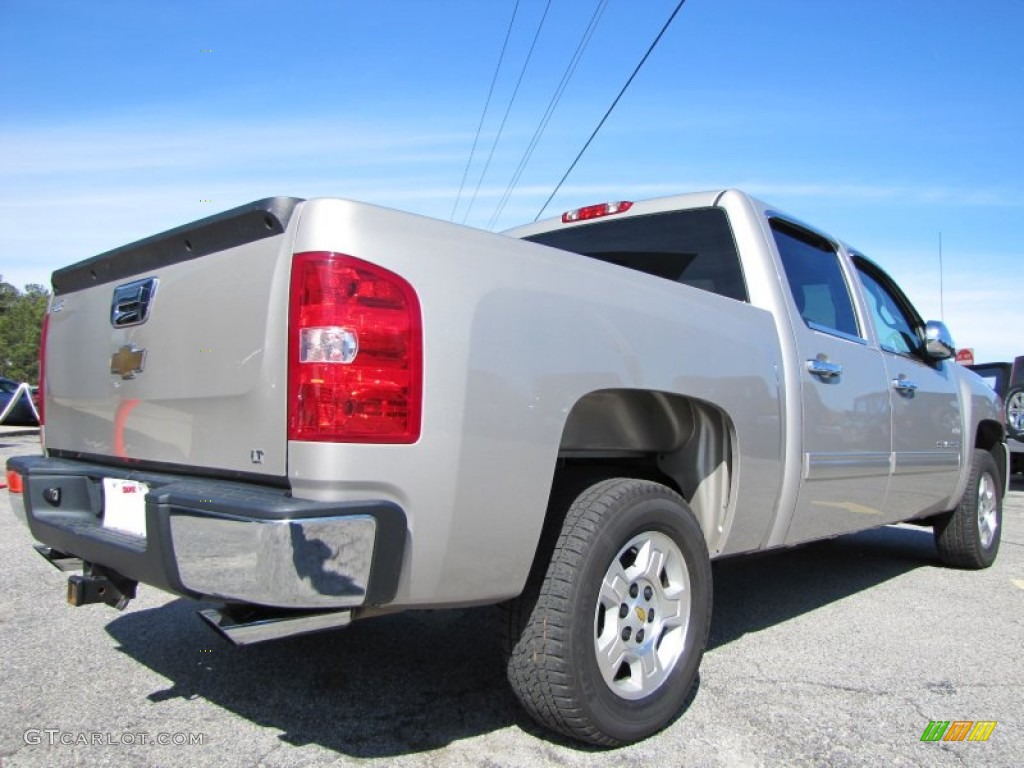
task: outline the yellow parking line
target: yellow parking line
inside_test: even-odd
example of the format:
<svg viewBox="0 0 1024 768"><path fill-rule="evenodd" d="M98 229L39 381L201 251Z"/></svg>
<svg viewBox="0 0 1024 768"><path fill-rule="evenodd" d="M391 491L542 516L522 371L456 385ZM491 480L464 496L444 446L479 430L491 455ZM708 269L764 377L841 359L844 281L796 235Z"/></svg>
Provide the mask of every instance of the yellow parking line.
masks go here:
<svg viewBox="0 0 1024 768"><path fill-rule="evenodd" d="M1024 580L1018 579L1012 579L1012 582L1019 588L1023 590L1024 590Z"/></svg>

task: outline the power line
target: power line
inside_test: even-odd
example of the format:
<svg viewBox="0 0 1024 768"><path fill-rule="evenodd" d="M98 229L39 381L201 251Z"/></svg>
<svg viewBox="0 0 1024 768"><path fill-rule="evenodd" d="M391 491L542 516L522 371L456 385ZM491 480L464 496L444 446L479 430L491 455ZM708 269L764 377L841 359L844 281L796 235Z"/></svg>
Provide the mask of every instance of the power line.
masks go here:
<svg viewBox="0 0 1024 768"><path fill-rule="evenodd" d="M465 168L451 216L450 221L454 220L455 214L460 201L468 174L476 149L498 76L505 54L520 1L516 1L503 44L486 99L483 111L476 132L469 157Z"/></svg>
<svg viewBox="0 0 1024 768"><path fill-rule="evenodd" d="M509 200L542 136L569 82L574 74L608 4L609 0L599 0L592 16L586 28L538 125L524 154L519 163L507 188L487 225L488 229L492 228Z"/></svg>
<svg viewBox="0 0 1024 768"><path fill-rule="evenodd" d="M534 220L537 221L581 158L636 76L686 1L680 0L678 4L616 97L590 136L539 211Z"/></svg>
<svg viewBox="0 0 1024 768"><path fill-rule="evenodd" d="M498 143L500 139L508 117L517 95L520 86L532 56L533 52L551 5L551 0L547 0L544 11L535 33L526 58L524 62L511 97L500 125L483 170L478 180L472 197L463 218L462 223L466 221L478 195L480 187L488 169Z"/></svg>

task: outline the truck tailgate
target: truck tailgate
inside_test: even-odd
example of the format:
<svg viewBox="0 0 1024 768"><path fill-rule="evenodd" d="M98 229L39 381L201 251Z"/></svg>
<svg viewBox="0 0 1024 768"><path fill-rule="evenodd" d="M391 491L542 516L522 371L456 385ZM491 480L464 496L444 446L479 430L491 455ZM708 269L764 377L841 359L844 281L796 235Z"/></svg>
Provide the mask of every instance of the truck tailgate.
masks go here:
<svg viewBox="0 0 1024 768"><path fill-rule="evenodd" d="M203 471L285 476L286 466L288 272L299 199L273 198L244 206L109 252L54 273L45 358L45 446L50 453L137 462L144 465L177 465Z"/></svg>

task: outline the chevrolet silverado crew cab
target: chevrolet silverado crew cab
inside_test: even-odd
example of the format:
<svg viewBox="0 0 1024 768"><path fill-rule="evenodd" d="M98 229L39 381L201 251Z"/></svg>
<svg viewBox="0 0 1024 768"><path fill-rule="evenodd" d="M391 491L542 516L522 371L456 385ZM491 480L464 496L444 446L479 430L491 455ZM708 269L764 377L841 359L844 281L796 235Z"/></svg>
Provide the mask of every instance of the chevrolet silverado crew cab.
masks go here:
<svg viewBox="0 0 1024 768"><path fill-rule="evenodd" d="M263 199L55 271L44 336L43 456L11 458L6 466L13 503L47 560L69 571L68 602L126 605L139 582L208 602L203 618L238 644L341 626L351 621L405 609L502 604L508 677L523 705L539 722L579 740L610 746L644 738L675 718L694 684L710 627L713 558L789 546L906 520L934 527L939 560L964 568L986 568L998 554L1007 470L1004 418L997 397L976 375L954 363L951 338L941 323L924 323L899 287L868 257L827 234L734 189L583 208L499 235L341 199Z"/></svg>

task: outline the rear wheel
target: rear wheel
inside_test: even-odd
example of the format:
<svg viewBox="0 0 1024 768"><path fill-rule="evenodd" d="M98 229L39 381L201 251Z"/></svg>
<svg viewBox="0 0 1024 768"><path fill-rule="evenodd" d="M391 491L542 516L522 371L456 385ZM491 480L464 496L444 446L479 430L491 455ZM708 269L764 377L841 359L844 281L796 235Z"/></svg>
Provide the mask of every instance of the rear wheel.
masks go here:
<svg viewBox="0 0 1024 768"><path fill-rule="evenodd" d="M620 478L596 482L571 503L544 575L507 607L508 674L514 690L529 713L543 725L585 742L611 746L641 739L663 728L680 712L694 684L708 634L712 599L710 563L702 532L685 501L664 485L644 480Z"/></svg>
<svg viewBox="0 0 1024 768"><path fill-rule="evenodd" d="M943 563L956 567L971 569L987 568L995 561L1001 538L1002 504L1002 487L998 470L994 458L988 451L976 449L973 454L971 470L966 489L960 503L954 511L938 519L934 527L935 537L940 557Z"/></svg>

